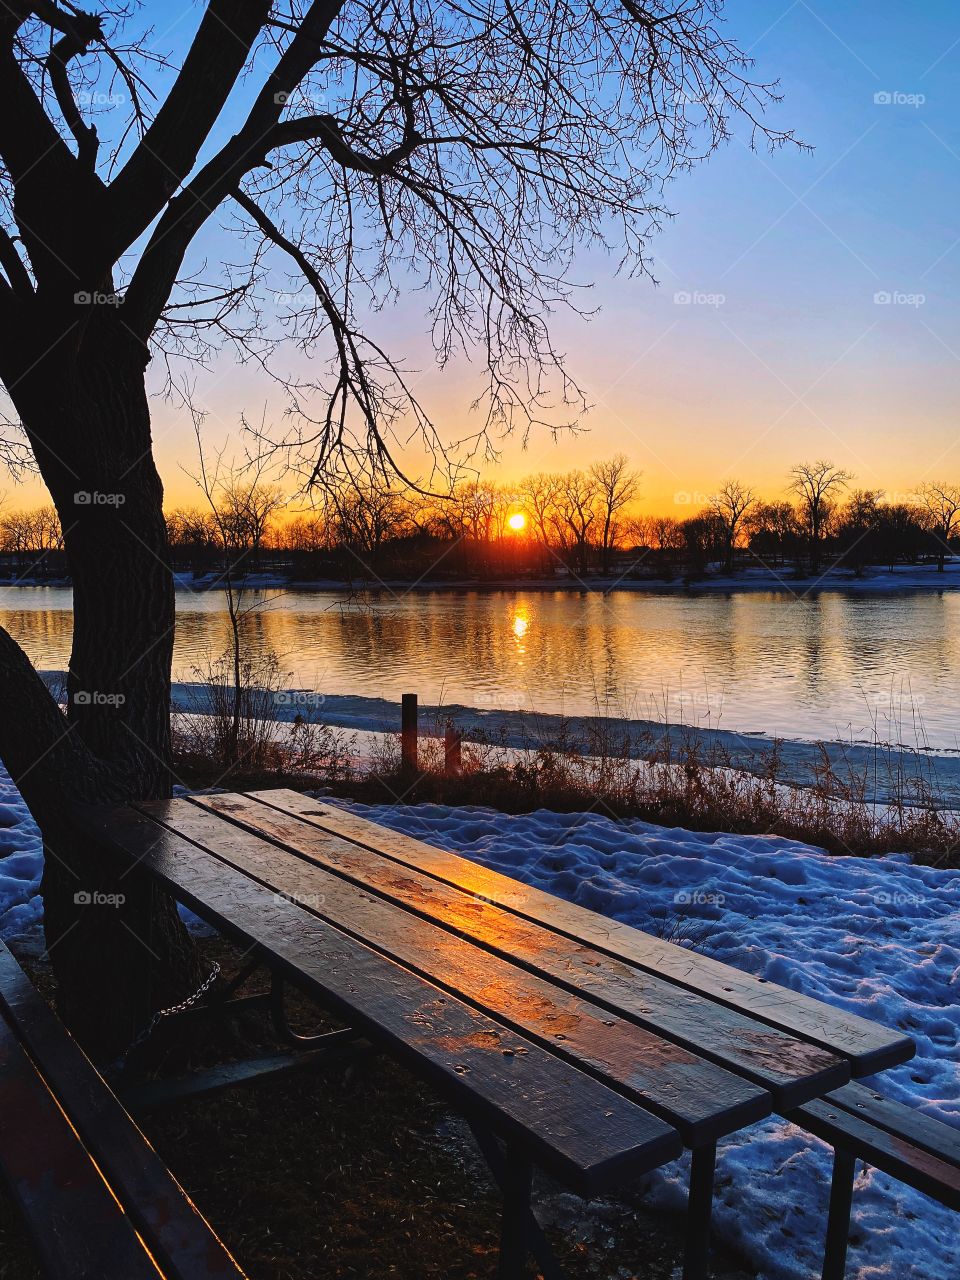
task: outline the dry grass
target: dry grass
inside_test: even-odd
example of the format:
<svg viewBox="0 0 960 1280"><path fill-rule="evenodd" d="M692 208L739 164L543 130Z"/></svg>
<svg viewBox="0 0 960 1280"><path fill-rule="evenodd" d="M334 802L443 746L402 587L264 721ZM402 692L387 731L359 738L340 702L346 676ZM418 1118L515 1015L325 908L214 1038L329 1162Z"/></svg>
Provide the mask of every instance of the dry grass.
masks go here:
<svg viewBox="0 0 960 1280"><path fill-rule="evenodd" d="M757 773L743 772L720 746L705 748L699 736L681 729L663 737L631 738L615 720L597 717L575 735L569 725L530 739L523 750L492 742L464 744L462 768L454 777L444 771L443 744L437 736L421 738L420 769L414 776L402 769L397 738L386 736L366 772L343 786L333 779L332 791L375 802L478 804L518 813L543 808L565 811L596 811L617 818L639 818L662 825L750 834L774 834L807 842L840 853L867 854L902 851L937 860L940 865L957 865L960 821L941 801L921 753L906 767L901 754L877 743L867 766L836 768L822 747L807 786L788 782L778 743L757 754ZM879 806L870 799L881 782L891 801Z"/></svg>
<svg viewBox="0 0 960 1280"><path fill-rule="evenodd" d="M196 709L172 716L177 776L190 785L327 787L336 794L377 802L477 804L517 813L543 807L563 811L593 810L618 818L635 817L663 825L748 834L773 834L808 842L839 853L870 854L899 851L957 866L960 822L940 796L930 758L921 748L911 752L885 744L875 724L875 740L864 764L834 763L822 745L802 787L789 778L780 743L754 750L753 772L746 772L715 739L709 746L698 732L677 727L632 735L617 716L601 714L576 721L551 719L548 730L534 716L522 721L522 745L507 745L505 738L463 742L461 769L451 776L444 765L443 723L421 726L419 769L414 774L402 767L398 734L379 735L369 758L359 760L354 735L322 724L322 707L305 700L293 724L274 719L278 704L289 705L288 678L275 654L242 660L239 696L231 684L236 663L229 654L196 673L200 691ZM882 805L871 801L879 793L890 798Z"/></svg>

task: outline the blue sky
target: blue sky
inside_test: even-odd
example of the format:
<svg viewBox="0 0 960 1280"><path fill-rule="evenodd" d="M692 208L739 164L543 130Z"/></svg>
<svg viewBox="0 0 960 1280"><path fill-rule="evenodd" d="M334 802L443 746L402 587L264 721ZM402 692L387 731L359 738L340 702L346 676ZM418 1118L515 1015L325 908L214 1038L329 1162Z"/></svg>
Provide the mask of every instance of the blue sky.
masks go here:
<svg viewBox="0 0 960 1280"><path fill-rule="evenodd" d="M813 151L751 152L740 137L670 188L669 202L676 216L650 245L659 288L644 279L615 278L607 258L582 256L577 278L591 281L599 315L589 323L561 316L555 325L559 341L594 405L588 435L558 443L535 437L528 452L509 442L495 474L507 480L529 469L562 468L622 449L643 469L647 504L674 513L733 476L772 494L782 487L791 462L825 455L854 473L859 484L902 495L926 477L960 478L956 417L960 379L960 113L957 109L960 30L956 5L930 0L921 5L730 0L725 9L730 31L755 58L758 79L780 79L784 102L772 111L773 123L794 129ZM475 386L463 364L433 373L415 306L408 301L397 315L381 317L379 330L421 375L417 390L452 436L462 430ZM253 369L237 371L226 356L208 373L196 371L197 394L208 410L211 441L237 432L241 411L258 418L271 393ZM189 427L175 410L156 404L157 456L172 498L183 501L189 491L179 465L192 454ZM180 56L199 18L200 6L150 2L159 44ZM215 235L200 247L214 256L224 243ZM228 111L221 130L235 123Z"/></svg>

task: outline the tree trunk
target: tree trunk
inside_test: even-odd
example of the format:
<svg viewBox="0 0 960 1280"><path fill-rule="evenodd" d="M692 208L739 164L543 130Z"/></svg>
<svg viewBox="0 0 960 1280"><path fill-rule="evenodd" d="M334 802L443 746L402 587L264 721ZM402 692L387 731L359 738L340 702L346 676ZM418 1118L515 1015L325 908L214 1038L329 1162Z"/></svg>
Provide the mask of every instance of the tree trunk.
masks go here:
<svg viewBox="0 0 960 1280"><path fill-rule="evenodd" d="M113 321L99 345L86 341L79 357L55 365L49 356L17 383L15 397L42 474L60 516L74 596L74 633L68 680L68 729L54 706L41 706L43 695L4 640L7 660L0 668L3 702L26 698L32 713L0 734L0 753L42 829L45 846L43 892L47 949L58 982L58 1009L81 1041L98 1059L109 1060L127 1045L156 1008L175 1002L199 984L197 958L171 898L141 873L77 837L63 811L68 803L99 804L169 795L171 788L169 706L175 601L162 509L162 487L152 459L149 411L144 382L145 354Z"/></svg>

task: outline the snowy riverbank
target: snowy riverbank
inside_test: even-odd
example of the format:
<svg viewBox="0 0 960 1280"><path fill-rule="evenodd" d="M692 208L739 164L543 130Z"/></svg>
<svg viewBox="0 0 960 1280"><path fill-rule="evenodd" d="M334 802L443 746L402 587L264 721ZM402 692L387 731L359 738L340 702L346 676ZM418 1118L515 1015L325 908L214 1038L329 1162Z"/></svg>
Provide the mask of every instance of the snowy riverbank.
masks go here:
<svg viewBox="0 0 960 1280"><path fill-rule="evenodd" d="M449 719L467 742L484 742L518 751L563 743L586 754L597 754L600 741L615 755L626 745L628 758L677 757L678 749L695 744L706 763L716 763L742 772L768 776L773 747L779 756L778 781L785 784L809 786L828 760L837 778L845 782L863 779L868 798L880 804L892 803L921 789L943 811L960 809L960 749L931 751L912 743L879 743L851 740L818 741L772 738L764 733L708 728L661 720L553 714L449 704L420 704L420 733L441 736ZM280 723L291 723L299 717L331 727L358 731L369 751L371 736L400 733L401 711L399 702L380 697L331 693L303 688L264 693L263 713ZM209 688L199 682L174 682L171 692L171 710L186 715L207 715L214 709ZM66 675L64 671L41 671L41 677L62 701Z"/></svg>
<svg viewBox="0 0 960 1280"><path fill-rule="evenodd" d="M347 581L329 578L301 579L279 568L236 576L232 582L236 589L250 591L328 592L343 595L382 591L391 595L451 591L598 592L624 591L657 594L723 594L743 592L774 592L793 598L824 592L863 594L954 590L960 587L960 559L952 559L940 573L934 564L868 567L858 574L847 568L827 568L817 573L796 572L793 568L751 567L729 574L716 567L701 575L691 576L680 573L671 578L635 575L629 563L608 574L561 571L546 577L528 576L432 578L404 579L368 577ZM203 592L222 589L222 575L218 572L194 573L184 570L173 575L178 592ZM70 587L70 578L13 574L0 577L0 588L23 586Z"/></svg>

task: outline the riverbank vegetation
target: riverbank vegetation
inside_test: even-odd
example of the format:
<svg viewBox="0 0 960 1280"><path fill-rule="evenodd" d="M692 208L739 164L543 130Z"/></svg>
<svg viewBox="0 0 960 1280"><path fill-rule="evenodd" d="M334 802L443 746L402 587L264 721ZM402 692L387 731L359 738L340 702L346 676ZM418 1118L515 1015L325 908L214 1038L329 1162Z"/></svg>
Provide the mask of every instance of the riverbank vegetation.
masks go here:
<svg viewBox="0 0 960 1280"><path fill-rule="evenodd" d="M457 485L443 498L404 488L355 483L326 486L317 505L303 511L275 485L233 475L217 494L217 506L180 507L166 512L173 567L182 573L219 578L226 574L272 571L294 582L322 580L374 583L378 580L437 581L465 578L573 578L603 574L618 579L696 580L712 572L734 574L748 567L765 568L787 578L840 568L858 575L871 567L934 565L940 572L960 544L960 485L945 480L920 484L913 493L891 494L855 487L854 477L824 460L793 466L782 494L766 500L742 481L728 480L713 494L679 491L674 496L675 516L644 511L641 475L622 454L579 471L531 474L513 486L477 479ZM52 506L29 511L0 510L0 563L13 575L64 575L61 528Z"/></svg>
<svg viewBox="0 0 960 1280"><path fill-rule="evenodd" d="M757 748L753 772L736 766L721 743L707 743L693 730L675 725L658 733L630 732L618 718L602 715L544 726L534 715L525 721L520 747L493 733L461 742L451 756L450 743L456 727L442 720L422 726L416 769L403 762L399 734L356 733L323 725L321 711L303 701L293 722L273 719L283 680L274 659L245 668L253 682L243 695L244 716L238 736L232 721L234 700L226 685L227 664L208 672L211 714L179 713L173 717L176 781L189 788L217 786L241 789L275 786L314 789L371 803L481 805L517 814L542 808L570 812L588 811L691 829L789 837L841 854L910 853L935 865L960 865L960 815L950 810L939 790L933 760L921 751L905 752L877 738L862 764L832 759L824 746L814 751L804 786L787 770L779 742Z"/></svg>

